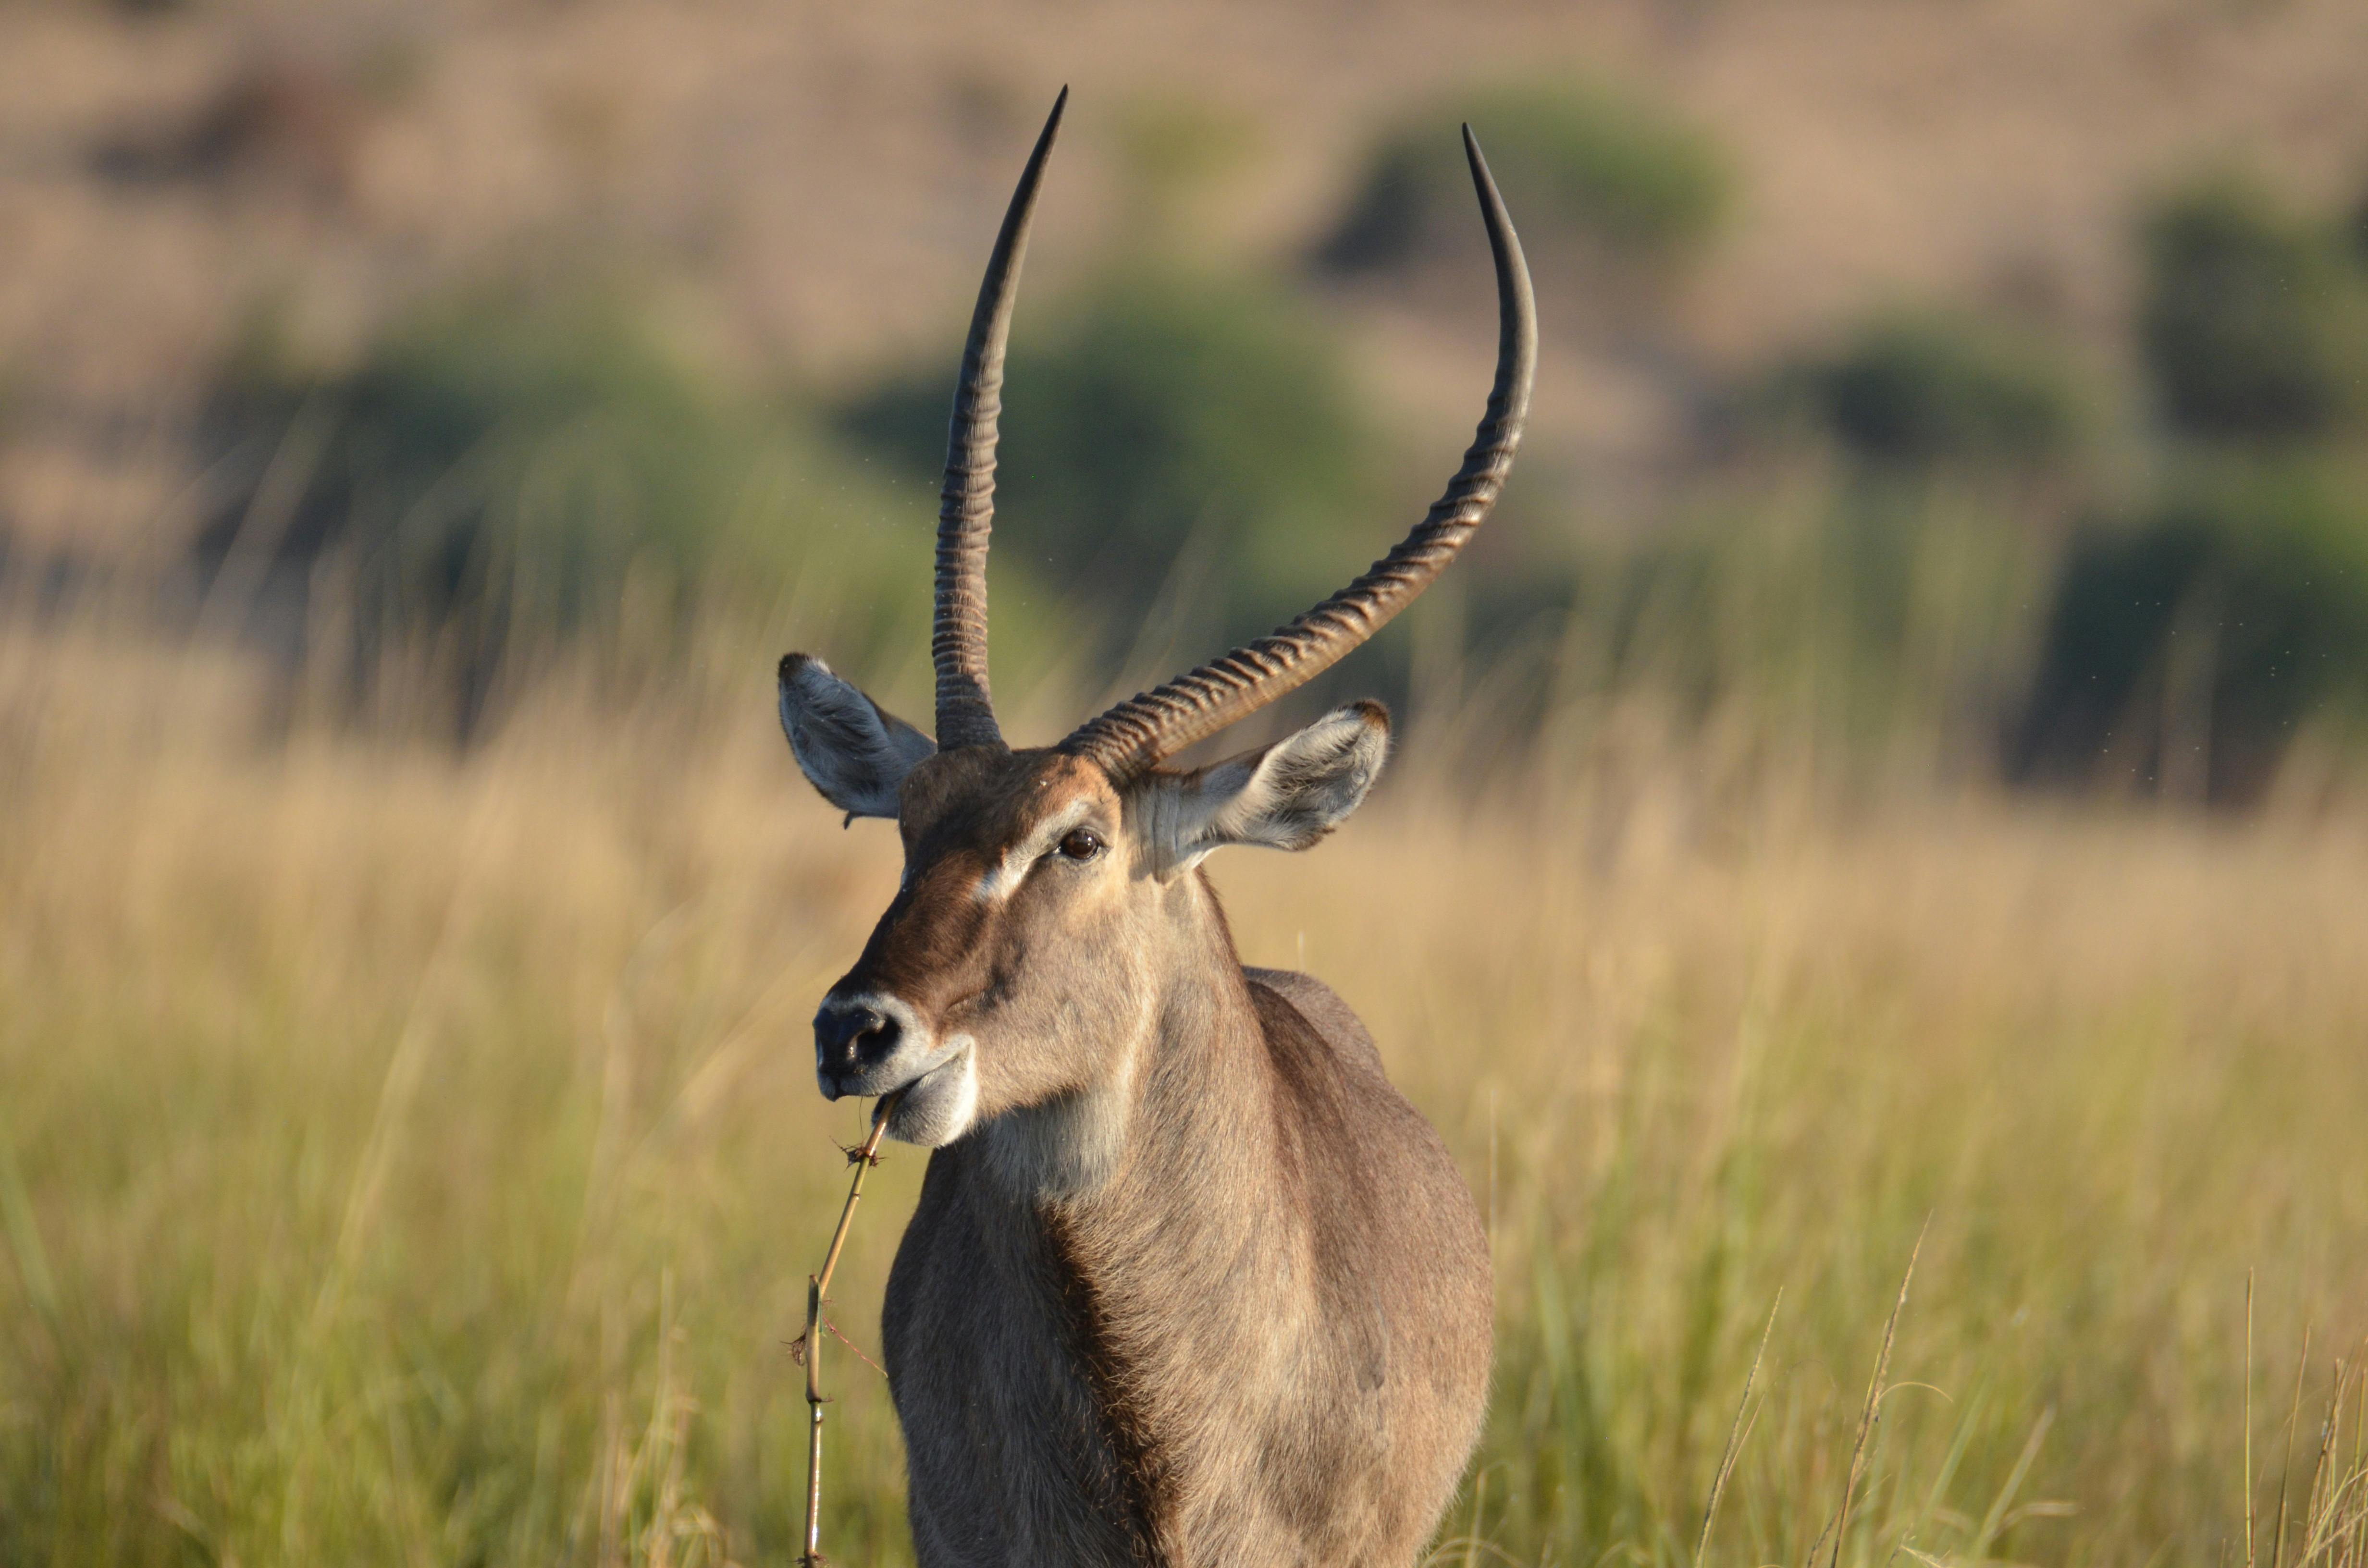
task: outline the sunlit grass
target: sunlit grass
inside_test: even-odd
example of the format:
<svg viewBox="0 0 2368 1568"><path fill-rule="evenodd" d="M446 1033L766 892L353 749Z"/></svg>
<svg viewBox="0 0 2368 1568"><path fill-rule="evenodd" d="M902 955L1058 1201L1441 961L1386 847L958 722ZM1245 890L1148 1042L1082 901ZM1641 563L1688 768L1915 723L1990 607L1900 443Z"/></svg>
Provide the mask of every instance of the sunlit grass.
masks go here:
<svg viewBox="0 0 2368 1568"><path fill-rule="evenodd" d="M1215 868L1246 960L1310 968L1356 1005L1490 1209L1501 1303L1496 1394L1485 1449L1440 1549L1444 1562L1690 1563L1739 1406L1742 1432L1704 1560L1725 1564L2359 1562L2362 1503L2355 1380L2340 1434L2323 1430L2337 1372L2368 1335L2368 833L2346 820L2238 822L1965 798L1850 796L1776 750L1628 743L1640 728L1611 710L1571 721L1583 767L1488 780L1416 741L1380 799L1311 855L1239 855ZM797 779L770 725L763 661L703 677L736 699L592 703L559 682L467 754L272 718L237 665L17 628L0 642L0 1562L782 1562L797 1552L805 1416L789 1353L861 1114L813 1094L804 1022L894 884L894 835L837 821ZM908 1562L894 1420L876 1374L835 1357L825 1548L844 1563ZM892 1153L854 1229L835 1315L863 1347L921 1158ZM1920 1233L1845 1528L1835 1528L1881 1347Z"/></svg>

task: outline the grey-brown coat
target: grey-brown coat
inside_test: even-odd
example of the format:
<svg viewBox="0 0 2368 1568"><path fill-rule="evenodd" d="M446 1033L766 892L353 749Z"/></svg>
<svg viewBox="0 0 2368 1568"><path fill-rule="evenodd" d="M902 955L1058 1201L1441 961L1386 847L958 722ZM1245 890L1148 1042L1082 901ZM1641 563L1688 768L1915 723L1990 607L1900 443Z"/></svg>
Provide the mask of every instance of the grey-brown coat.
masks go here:
<svg viewBox="0 0 2368 1568"><path fill-rule="evenodd" d="M1535 355L1534 323L1518 244L1468 131L1467 147L1497 261L1502 324L1497 384L1465 465L1417 530L1344 592L1271 636L1111 710L1051 749L1011 751L996 723L985 670L985 559L1003 344L1038 181L1061 114L1056 104L996 244L958 391L939 553L936 743L804 654L782 661L780 714L802 769L840 810L897 820L906 859L896 897L816 1017L817 1074L825 1096L897 1094L889 1134L935 1150L889 1286L884 1347L909 1459L913 1535L923 1564L1409 1564L1430 1537L1477 1438L1490 1361L1491 1287L1486 1238L1468 1187L1436 1134L1388 1082L1372 1039L1333 992L1305 975L1243 968L1201 860L1227 844L1307 848L1362 802L1387 754L1388 720L1378 703L1351 704L1269 747L1187 773L1159 759L1272 699L1341 657L1421 591L1487 515L1517 443Z"/></svg>

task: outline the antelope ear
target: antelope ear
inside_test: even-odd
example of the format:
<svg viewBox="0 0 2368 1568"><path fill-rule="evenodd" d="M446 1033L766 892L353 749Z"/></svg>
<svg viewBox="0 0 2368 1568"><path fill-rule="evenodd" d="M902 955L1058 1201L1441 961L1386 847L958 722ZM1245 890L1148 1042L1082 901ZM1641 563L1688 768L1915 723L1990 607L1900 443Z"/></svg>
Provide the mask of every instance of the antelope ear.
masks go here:
<svg viewBox="0 0 2368 1568"><path fill-rule="evenodd" d="M1387 755L1390 720L1384 705L1367 699L1336 710L1275 744L1182 775L1153 775L1145 801L1156 874L1164 880L1190 868L1215 847L1240 843L1297 851L1313 846L1358 808L1379 775Z"/></svg>
<svg viewBox="0 0 2368 1568"><path fill-rule="evenodd" d="M900 785L915 765L936 752L935 743L913 726L894 717L819 660L802 653L786 654L780 666L779 708L781 723L801 770L827 801L853 816L897 817Z"/></svg>

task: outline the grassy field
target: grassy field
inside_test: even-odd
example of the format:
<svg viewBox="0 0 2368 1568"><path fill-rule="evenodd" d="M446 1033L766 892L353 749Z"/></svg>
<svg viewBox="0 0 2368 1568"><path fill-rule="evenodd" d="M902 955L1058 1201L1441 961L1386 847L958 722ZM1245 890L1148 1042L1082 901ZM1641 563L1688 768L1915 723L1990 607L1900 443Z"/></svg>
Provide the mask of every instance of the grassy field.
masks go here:
<svg viewBox="0 0 2368 1568"><path fill-rule="evenodd" d="M839 822L799 778L770 716L772 657L816 648L913 713L936 438L986 237L1052 92L1078 85L1016 335L996 670L1008 687L1164 675L1258 594L1321 592L1452 463L1496 344L1477 250L1347 272L1330 244L1396 154L1483 120L1538 266L1545 337L1534 421L1504 517L1406 628L1340 672L1411 697L1401 754L1371 805L1316 852L1217 858L1245 960L1315 971L1353 1003L1486 1202L1498 1278L1497 1382L1486 1442L1435 1561L1568 1568L2368 1567L2368 629L2360 603L2368 416L2350 390L2368 310L2368 9L2352 1L1496 6L1171 4L374 6L349 0L85 0L1 7L0 652L0 1564L780 1564L797 1554L807 1420L791 1353L862 1113L815 1095L807 1024L895 884L894 833ZM825 1546L840 1564L907 1562L899 1441L882 1379L837 1346ZM883 1165L840 1274L836 1320L865 1349L922 1157ZM2094 695L2094 730L2057 724L2091 798L2005 793L2000 740L2058 689ZM2301 365L2317 414L2181 424L2165 391ZM413 637L489 676L469 745L423 687L347 678ZM2209 744L2254 725L2268 807L2245 816L2105 800L2114 789L2213 800ZM1602 248L1658 191L1668 254ZM2094 627L2123 660L2048 662L2055 624ZM1047 738L1077 716L1048 693L1014 733Z"/></svg>
<svg viewBox="0 0 2368 1568"><path fill-rule="evenodd" d="M1634 713L1571 714L1572 761L1476 784L1420 738L1363 814L1309 856L1238 854L1216 868L1247 960L1309 968L1352 1000L1490 1208L1501 1307L1497 1390L1485 1450L1438 1555L1444 1563L2351 1563L2362 1560L2359 1384L2321 1460L2329 1405L2368 1332L2368 837L2356 820L2251 822L1842 790L1807 756L1656 741ZM17 620L0 649L0 1562L782 1562L795 1554L804 1426L792 1338L861 1113L814 1094L804 1020L894 886L894 836L878 824L845 832L797 778L769 720L764 663L734 656L629 700L550 681L496 736L465 755L290 719L239 665ZM883 1384L839 1353L825 1546L842 1563L906 1562L898 1441ZM837 1291L848 1337L873 1346L880 1286L923 1162L905 1150L882 1165ZM1702 1511L1739 1411L1744 1431L1705 1550Z"/></svg>

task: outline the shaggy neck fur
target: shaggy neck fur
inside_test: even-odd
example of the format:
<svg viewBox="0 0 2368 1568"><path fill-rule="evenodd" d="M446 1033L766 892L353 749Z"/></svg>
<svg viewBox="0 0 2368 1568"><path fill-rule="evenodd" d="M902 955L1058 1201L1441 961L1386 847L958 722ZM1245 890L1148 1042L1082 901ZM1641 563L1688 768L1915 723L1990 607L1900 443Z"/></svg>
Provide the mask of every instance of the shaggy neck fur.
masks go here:
<svg viewBox="0 0 2368 1568"><path fill-rule="evenodd" d="M1302 978L1242 971L1213 894L1196 873L1177 879L1140 1035L1105 1080L1052 1105L1004 1114L935 1153L892 1282L885 1321L891 1370L912 1463L915 1537L924 1563L1175 1563L1410 1562L1469 1452L1486 1376L1487 1270L1468 1195L1428 1127L1389 1088L1362 1031L1331 994ZM1277 988L1315 992L1355 1037L1328 1040Z"/></svg>
<svg viewBox="0 0 2368 1568"><path fill-rule="evenodd" d="M1107 1471L1099 1488L1128 1528L1143 1562L1179 1561L1193 1466L1185 1451L1203 1434L1172 1392L1198 1381L1192 1368L1235 1365L1256 1339L1270 1356L1275 1324L1221 1311L1178 1318L1176 1302L1209 1300L1212 1288L1232 1279L1250 1287L1294 1245L1267 1183L1233 1178L1271 1168L1278 1141L1276 1088L1247 985L1214 892L1196 871L1178 879L1167 899L1174 930L1136 1038L1109 1054L1116 1068L1104 1082L1050 1105L1013 1112L979 1130L974 1159L951 1149L937 1158L961 1161L961 1179L993 1187L989 1208L1023 1237L1056 1302L1057 1342L1067 1369L1093 1410L1091 1435Z"/></svg>

